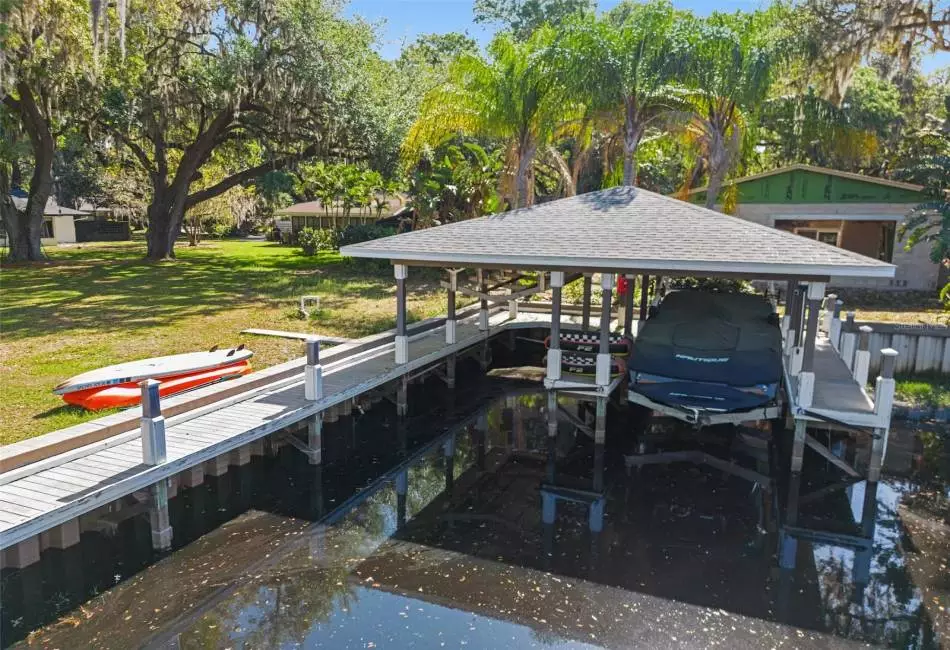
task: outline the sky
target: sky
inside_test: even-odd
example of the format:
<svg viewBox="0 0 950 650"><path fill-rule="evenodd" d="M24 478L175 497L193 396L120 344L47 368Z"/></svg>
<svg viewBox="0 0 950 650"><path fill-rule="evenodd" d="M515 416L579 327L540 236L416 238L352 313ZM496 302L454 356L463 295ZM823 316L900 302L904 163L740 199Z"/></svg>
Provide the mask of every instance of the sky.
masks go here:
<svg viewBox="0 0 950 650"><path fill-rule="evenodd" d="M403 44L414 41L418 35L426 33L443 33L455 31L466 33L483 45L490 40L493 30L489 27L473 23L472 0L351 0L346 11L346 15L359 15L374 23L382 23L380 51L384 58L391 59L397 58ZM759 0L674 0L674 4L679 8L689 9L700 15L705 15L714 10L730 12L738 10L753 10L765 4ZM926 57L922 64L923 72L928 73L940 67L950 66L950 52ZM599 0L599 10L608 10L617 4L620 0Z"/></svg>

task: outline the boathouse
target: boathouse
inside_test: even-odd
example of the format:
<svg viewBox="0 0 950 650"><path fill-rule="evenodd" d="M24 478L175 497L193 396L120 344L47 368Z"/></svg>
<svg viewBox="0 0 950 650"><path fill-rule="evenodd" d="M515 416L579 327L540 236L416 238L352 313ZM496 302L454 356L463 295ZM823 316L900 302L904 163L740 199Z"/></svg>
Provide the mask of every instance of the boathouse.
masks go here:
<svg viewBox="0 0 950 650"><path fill-rule="evenodd" d="M877 482L886 445L894 387L894 351L886 349L872 399L868 390L868 331L855 331L852 316L842 319L842 305L825 288L836 277L892 278L895 266L850 251L640 189L625 187L590 193L504 213L343 247L343 255L391 260L396 284L396 329L342 344L321 352L317 339L307 340L305 357L184 395L159 400L156 381L143 382L143 406L7 446L0 462L0 546L5 566L22 567L38 561L43 548L75 545L86 526L109 526L123 516L148 513L154 547L168 550L173 536L167 501L179 486L193 486L264 453L264 442L293 445L315 465L322 463L323 425L386 396L395 401L397 417L407 415L407 384L429 373L454 388L457 359L474 354L487 369L491 343L499 338L512 346L519 332L548 330L551 334L545 376L549 431L557 428L557 393L565 392L595 404L593 423L583 423L603 453L607 400L624 384L624 374L611 374L610 335L618 326L632 337L649 316L650 294L627 291L621 300L614 295L615 275L639 278L641 287L662 286L662 278L689 276L761 280L784 287L789 299L782 319L785 404L780 411L747 414L755 418L775 418L784 413L793 421L791 470L801 470L806 445L851 476L859 474L809 434L808 427L837 428L872 438L867 479ZM406 278L418 266L445 268L446 316L408 324ZM595 371L589 377L562 373L561 324L588 329L598 349ZM562 305L563 286L582 279L585 297L580 309ZM552 518L557 499L579 497L556 486L543 494L545 522ZM590 503L592 531L603 521L603 497L592 494ZM540 303L531 298L550 289L551 303ZM459 309L459 294L476 300L476 304ZM596 277L601 297L599 308L591 300ZM767 478L745 471L745 478L766 482ZM136 506L113 507L123 499L135 501ZM716 464L715 458L689 458Z"/></svg>
<svg viewBox="0 0 950 650"><path fill-rule="evenodd" d="M871 480L877 480L889 423L893 389L893 351L885 350L886 363L873 402L867 391L867 332L854 332L840 323L840 306L834 298L826 299L826 286L836 278L888 279L894 277L894 265L812 239L731 216L638 188L620 187L558 200L513 211L348 246L341 249L342 255L392 260L397 285L395 362L401 365L413 356L406 330L406 280L411 266L434 266L448 269L446 343L453 344L456 293L461 292L480 299L479 329L489 332L489 303L508 302L510 319L518 319L518 299L536 293L548 281L551 287L550 340L545 387L551 391L564 390L598 399L598 415L605 413L603 401L625 378L610 376L609 339L614 311L614 278L619 273L631 280L640 275L646 288L650 277L694 276L783 282L789 299L783 320L785 383L788 412L795 421L792 470L800 470L806 442L827 457L831 455L806 434L809 423L860 428L879 441L869 467ZM592 379L562 376L562 356L559 346L562 313L561 292L568 278L600 274L601 305L596 373ZM509 291L507 296L491 296L486 277L493 268L537 273L538 282L534 287ZM634 296L629 291L621 311L626 334L635 335L633 314ZM476 287L464 288L458 284L459 270L476 269ZM640 297L640 320L647 318L648 295ZM585 321L590 317L589 289L585 293ZM764 419L779 417L777 411L752 414ZM640 401L644 405L662 411L662 406Z"/></svg>

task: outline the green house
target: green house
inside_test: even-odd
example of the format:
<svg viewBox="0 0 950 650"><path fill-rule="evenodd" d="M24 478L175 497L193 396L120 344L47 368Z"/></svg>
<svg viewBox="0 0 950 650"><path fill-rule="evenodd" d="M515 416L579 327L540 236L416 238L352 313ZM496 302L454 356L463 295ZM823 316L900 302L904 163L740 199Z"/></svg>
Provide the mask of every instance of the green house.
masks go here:
<svg viewBox="0 0 950 650"><path fill-rule="evenodd" d="M929 250L924 244L908 251L898 237L898 227L913 207L928 200L922 186L809 165L798 164L728 181L725 186L738 185L737 216L794 233L895 264L897 269L894 279L880 280L857 279L840 281L836 285L882 289L933 290L942 282L940 266L929 260ZM690 201L702 204L706 199L706 187L690 191Z"/></svg>

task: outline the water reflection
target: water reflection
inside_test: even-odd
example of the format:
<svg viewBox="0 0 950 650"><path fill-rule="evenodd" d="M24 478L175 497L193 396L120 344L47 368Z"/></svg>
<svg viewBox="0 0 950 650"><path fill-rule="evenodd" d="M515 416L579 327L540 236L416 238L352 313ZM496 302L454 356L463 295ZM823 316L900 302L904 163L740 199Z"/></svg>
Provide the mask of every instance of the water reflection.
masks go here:
<svg viewBox="0 0 950 650"><path fill-rule="evenodd" d="M945 435L910 430L894 432L887 458L888 479L876 485L843 481L820 462L805 463L810 472L780 486L780 525L769 535L763 522L763 493L741 479L701 465L652 465L630 472L623 458L633 445L627 408L606 404L606 432L595 405L535 392L491 382L451 398L429 383L418 388L428 399L407 419L398 419L389 408L324 429L324 466L314 467L291 446L174 498L173 521L179 551L152 566L147 526L130 519L118 542L83 540L83 569L72 576L44 558L45 581L31 582L27 572L7 575L4 584L4 639L17 613L49 602L50 585L81 592L111 586L87 559L101 551L100 564L136 575L35 635L36 643L64 647L310 647L432 647L440 644L479 647L713 647L824 647L866 642L913 648L939 647L950 591L947 514L948 454ZM845 441L837 448L843 457L861 460L861 442ZM19 611L6 590L27 598L38 583L40 593Z"/></svg>

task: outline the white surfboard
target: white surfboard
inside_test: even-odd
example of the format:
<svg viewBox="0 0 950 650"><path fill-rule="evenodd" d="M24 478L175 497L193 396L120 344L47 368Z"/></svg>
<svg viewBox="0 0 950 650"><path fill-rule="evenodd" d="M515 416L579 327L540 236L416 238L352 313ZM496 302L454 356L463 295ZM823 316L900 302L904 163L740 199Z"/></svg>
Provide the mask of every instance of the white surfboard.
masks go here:
<svg viewBox="0 0 950 650"><path fill-rule="evenodd" d="M73 377L60 384L54 389L54 393L61 395L91 388L134 382L208 370L232 364L249 359L253 354L249 349L231 349L189 353L146 359L118 364L90 371Z"/></svg>

